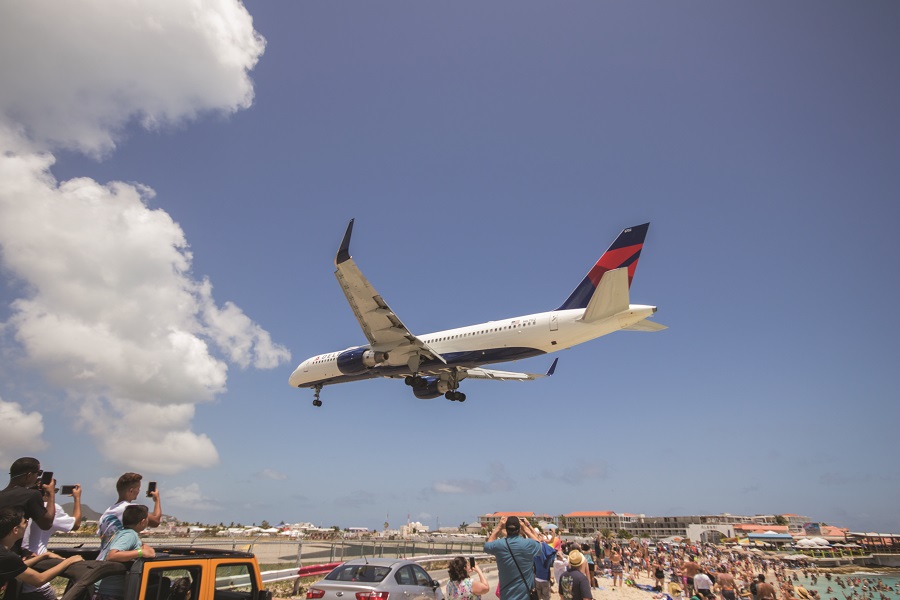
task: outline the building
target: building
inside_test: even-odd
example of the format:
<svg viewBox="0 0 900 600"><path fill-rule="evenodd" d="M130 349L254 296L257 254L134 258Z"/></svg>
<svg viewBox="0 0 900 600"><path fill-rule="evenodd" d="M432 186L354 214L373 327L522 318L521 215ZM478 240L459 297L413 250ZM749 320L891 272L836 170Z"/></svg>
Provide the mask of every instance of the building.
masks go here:
<svg viewBox="0 0 900 600"><path fill-rule="evenodd" d="M556 519L546 514L537 514L533 512L495 512L490 514L481 515L478 517L481 527L489 531L493 530L499 522L502 517L515 516L519 518L526 518L532 525L536 525L541 522L556 524Z"/></svg>
<svg viewBox="0 0 900 600"><path fill-rule="evenodd" d="M775 515L734 515L727 513L716 515L693 515L654 517L641 514L619 513L608 511L578 511L560 515L554 519L563 535L590 537L607 531L614 535L625 530L630 536L658 540L677 538L695 541L716 543L725 538L756 536L768 533L784 537L796 531L802 531L802 525L809 522L809 517L791 514L781 515L789 525L775 525L781 519ZM554 522L550 517L529 512L498 512L478 517L487 530L493 529L502 516L526 517L533 523L543 520Z"/></svg>
<svg viewBox="0 0 900 600"><path fill-rule="evenodd" d="M558 526L562 532L582 536L592 536L605 530L615 533L624 528L622 519L614 511L578 511L558 516Z"/></svg>

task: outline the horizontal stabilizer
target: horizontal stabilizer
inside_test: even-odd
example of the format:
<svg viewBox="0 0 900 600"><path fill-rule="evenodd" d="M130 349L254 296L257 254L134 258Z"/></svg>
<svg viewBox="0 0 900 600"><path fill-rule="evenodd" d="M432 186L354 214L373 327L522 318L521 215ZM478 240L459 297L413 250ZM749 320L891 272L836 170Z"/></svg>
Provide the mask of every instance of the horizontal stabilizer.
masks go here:
<svg viewBox="0 0 900 600"><path fill-rule="evenodd" d="M651 332L660 331L668 328L668 327L659 323L645 319L633 325L623 328L625 330Z"/></svg>
<svg viewBox="0 0 900 600"><path fill-rule="evenodd" d="M621 267L604 273L586 308L581 320L588 323L605 319L629 308L630 301L628 275L628 267Z"/></svg>

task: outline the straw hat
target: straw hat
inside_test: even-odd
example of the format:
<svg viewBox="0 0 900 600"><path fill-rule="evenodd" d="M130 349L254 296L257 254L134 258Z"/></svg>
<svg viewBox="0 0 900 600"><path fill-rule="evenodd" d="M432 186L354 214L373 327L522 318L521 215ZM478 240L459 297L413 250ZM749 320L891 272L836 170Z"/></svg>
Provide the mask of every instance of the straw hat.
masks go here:
<svg viewBox="0 0 900 600"><path fill-rule="evenodd" d="M570 566L575 567L580 566L584 559L583 554L578 550L572 550L568 556Z"/></svg>

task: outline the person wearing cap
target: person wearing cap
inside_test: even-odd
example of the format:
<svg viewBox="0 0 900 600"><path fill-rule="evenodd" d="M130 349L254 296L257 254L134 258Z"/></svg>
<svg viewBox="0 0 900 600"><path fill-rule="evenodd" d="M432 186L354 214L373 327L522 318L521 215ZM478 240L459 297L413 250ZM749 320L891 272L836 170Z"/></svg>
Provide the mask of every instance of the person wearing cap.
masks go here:
<svg viewBox="0 0 900 600"><path fill-rule="evenodd" d="M581 570L581 568L585 561L582 553L579 550L575 549L568 554L568 567L565 573L560 577L559 584L559 591L560 597L564 600L588 600L592 599L591 585L587 578Z"/></svg>
<svg viewBox="0 0 900 600"><path fill-rule="evenodd" d="M484 552L495 556L498 569L500 600L529 600L530 592L534 585L533 559L541 552L542 545L536 532L525 518L520 520L517 516L503 516L484 544ZM507 536L500 540L502 530Z"/></svg>
<svg viewBox="0 0 900 600"><path fill-rule="evenodd" d="M46 485L38 486L39 479L43 473L39 462L36 458L28 457L22 457L12 463L9 473L9 483L6 488L0 491L0 508L18 508L23 510L25 517L42 529L49 530L52 526L55 515L55 480ZM48 495L48 506L44 502L44 492Z"/></svg>

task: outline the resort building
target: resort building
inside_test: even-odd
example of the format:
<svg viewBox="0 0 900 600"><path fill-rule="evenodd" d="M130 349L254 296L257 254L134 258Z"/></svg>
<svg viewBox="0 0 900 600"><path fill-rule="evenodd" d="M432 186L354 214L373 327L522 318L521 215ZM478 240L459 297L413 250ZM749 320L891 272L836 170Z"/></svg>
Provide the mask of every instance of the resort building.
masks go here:
<svg viewBox="0 0 900 600"><path fill-rule="evenodd" d="M809 525L810 517L792 514L780 515L734 515L727 513L716 515L701 515L650 517L642 514L620 513L608 511L578 511L560 515L554 518L547 515L539 515L532 512L498 512L478 517L482 526L489 530L493 529L502 516L527 517L532 524L543 521L557 525L562 534L588 537L607 532L613 536L623 530L632 536L659 540L676 538L680 539L715 543L724 538L747 537L751 536L773 542L781 542L790 538L792 533L803 535L803 525ZM788 525L776 525L780 521Z"/></svg>
<svg viewBox="0 0 900 600"><path fill-rule="evenodd" d="M557 523L560 529L571 534L585 536L594 535L605 530L615 533L624 528L620 516L612 511L578 511L559 516Z"/></svg>
<svg viewBox="0 0 900 600"><path fill-rule="evenodd" d="M556 519L547 514L537 514L533 512L496 512L489 514L481 515L478 517L480 523L483 528L489 531L493 530L499 522L502 517L515 516L519 518L526 518L531 524L536 525L541 522L556 524Z"/></svg>

